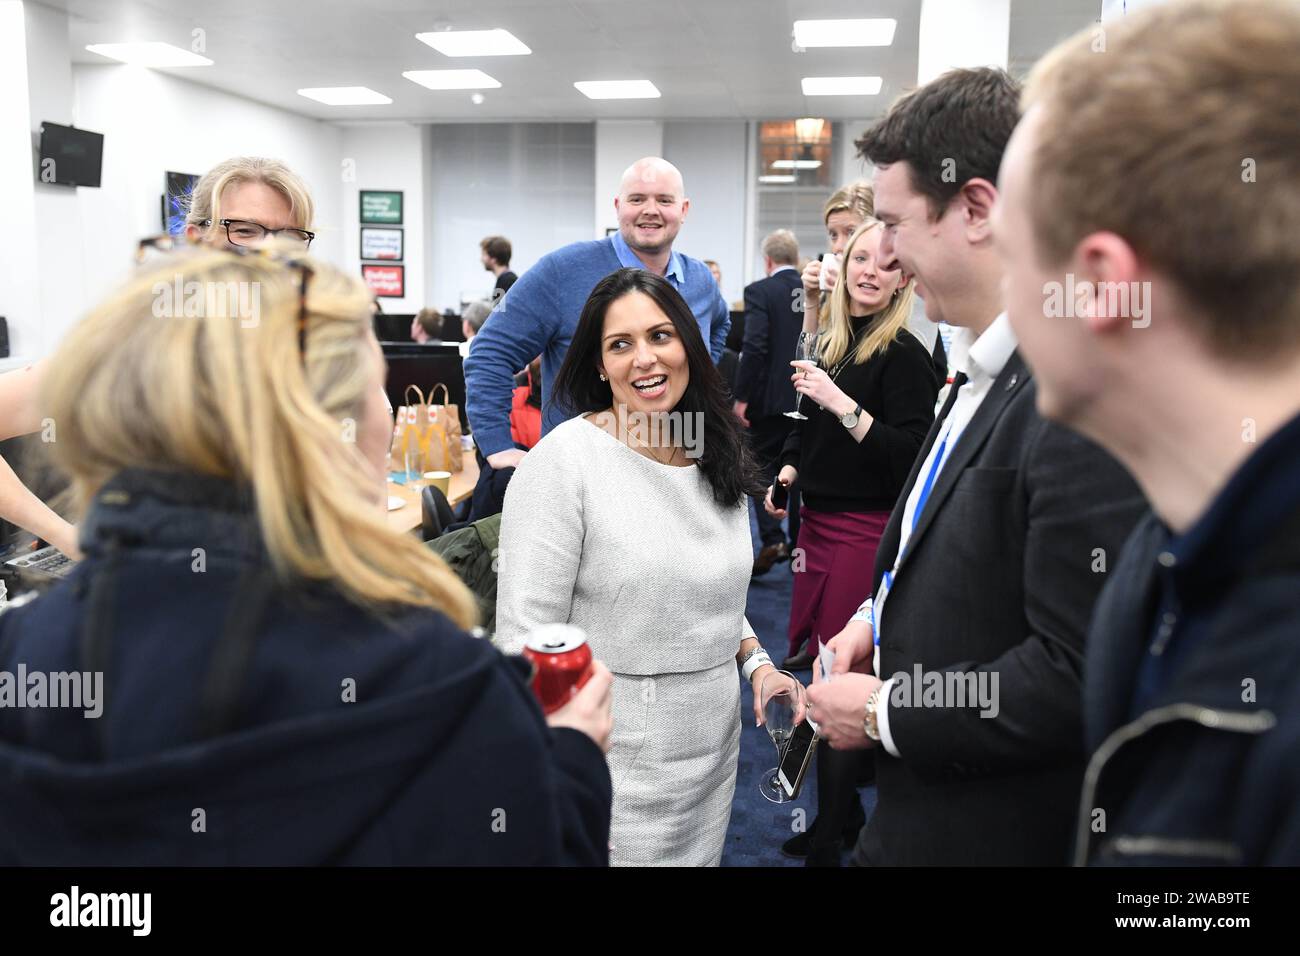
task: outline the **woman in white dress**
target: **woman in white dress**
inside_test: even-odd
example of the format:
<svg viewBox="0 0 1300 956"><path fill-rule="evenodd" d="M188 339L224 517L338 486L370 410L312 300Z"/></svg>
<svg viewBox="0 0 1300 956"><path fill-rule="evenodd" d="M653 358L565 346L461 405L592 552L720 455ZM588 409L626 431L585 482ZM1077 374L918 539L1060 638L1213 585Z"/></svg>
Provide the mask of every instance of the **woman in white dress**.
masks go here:
<svg viewBox="0 0 1300 956"><path fill-rule="evenodd" d="M756 690L772 667L743 615L753 558L746 499L762 482L692 311L669 282L646 270L622 269L601 280L590 295L550 398L575 416L555 428L522 460L507 490L501 531L496 643L505 651L518 652L532 627L551 622L570 623L586 631L593 651L614 673L614 726L608 758L614 790L611 862L615 865L717 865L721 858L735 787L740 733L738 662Z"/></svg>

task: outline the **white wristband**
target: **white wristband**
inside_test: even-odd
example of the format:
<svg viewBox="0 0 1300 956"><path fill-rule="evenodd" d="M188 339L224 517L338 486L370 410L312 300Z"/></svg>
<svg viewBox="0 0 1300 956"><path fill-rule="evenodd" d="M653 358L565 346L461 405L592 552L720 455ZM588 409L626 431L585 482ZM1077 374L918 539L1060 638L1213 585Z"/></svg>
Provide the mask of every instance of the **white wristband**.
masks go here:
<svg viewBox="0 0 1300 956"><path fill-rule="evenodd" d="M863 621L868 623L872 623L873 597L868 597L858 609L850 618L851 621Z"/></svg>
<svg viewBox="0 0 1300 956"><path fill-rule="evenodd" d="M748 658L742 667L742 677L747 681L751 680L753 674L759 667L772 664L772 660L765 650L759 650Z"/></svg>

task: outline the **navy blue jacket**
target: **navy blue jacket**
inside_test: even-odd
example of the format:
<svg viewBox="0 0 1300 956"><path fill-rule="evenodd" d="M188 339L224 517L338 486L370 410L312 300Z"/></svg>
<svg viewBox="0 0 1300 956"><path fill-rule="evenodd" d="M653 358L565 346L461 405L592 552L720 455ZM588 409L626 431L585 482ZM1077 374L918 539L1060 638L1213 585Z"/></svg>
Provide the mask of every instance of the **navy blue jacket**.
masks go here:
<svg viewBox="0 0 1300 956"><path fill-rule="evenodd" d="M1177 538L1151 513L1135 529L1098 602L1086 646L1084 717L1090 761L1085 777L1076 834L1075 862L1109 865L1300 865L1300 485L1300 421L1299 417L1259 446L1194 526Z"/></svg>
<svg viewBox="0 0 1300 956"><path fill-rule="evenodd" d="M790 378L794 370L789 364L795 357L796 346L803 321L802 300L796 294L801 288L800 273L795 269L784 269L745 287L745 323L743 343L735 390L736 401L748 403L746 417L751 421L768 416L779 415L794 409L796 394Z"/></svg>
<svg viewBox="0 0 1300 956"><path fill-rule="evenodd" d="M127 471L100 492L81 534L86 560L44 596L0 616L0 671L103 671L103 716L88 720L81 710L0 707L0 865L607 864L611 785L603 754L589 738L573 730L548 728L514 660L462 632L438 612L406 610L384 619L345 600L328 585L281 587L270 569L247 498L220 480Z"/></svg>

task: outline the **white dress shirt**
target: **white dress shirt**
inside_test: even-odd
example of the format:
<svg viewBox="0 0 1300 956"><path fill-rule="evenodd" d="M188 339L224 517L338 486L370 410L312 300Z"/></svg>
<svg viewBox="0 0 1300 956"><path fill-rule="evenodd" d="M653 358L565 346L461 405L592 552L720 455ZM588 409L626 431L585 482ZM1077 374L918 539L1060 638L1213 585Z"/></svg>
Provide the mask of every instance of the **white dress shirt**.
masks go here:
<svg viewBox="0 0 1300 956"><path fill-rule="evenodd" d="M975 339L967 328L960 328L953 337L952 367L968 376L923 463L907 498L901 524L899 545L892 576L896 577L901 559L906 551L917 516L917 506L926 477L935 465L936 456L942 454L935 476L935 483L951 453L1017 346L1017 342L1006 315L1002 313ZM901 757L890 733L888 718L888 698L894 683L892 678L884 683L877 712L877 722L882 744L892 756ZM879 676L879 643L875 648L874 666ZM883 595L878 592L874 604L883 612ZM871 598L858 611L870 614Z"/></svg>

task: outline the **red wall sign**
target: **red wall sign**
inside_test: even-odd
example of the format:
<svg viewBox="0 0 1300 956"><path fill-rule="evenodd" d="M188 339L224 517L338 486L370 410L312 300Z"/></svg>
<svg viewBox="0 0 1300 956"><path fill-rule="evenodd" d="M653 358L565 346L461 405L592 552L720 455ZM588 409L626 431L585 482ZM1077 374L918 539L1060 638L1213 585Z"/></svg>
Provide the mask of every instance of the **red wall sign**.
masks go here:
<svg viewBox="0 0 1300 956"><path fill-rule="evenodd" d="M370 289L378 298L404 298L404 267L400 265L381 265L363 264L361 268L364 280Z"/></svg>

